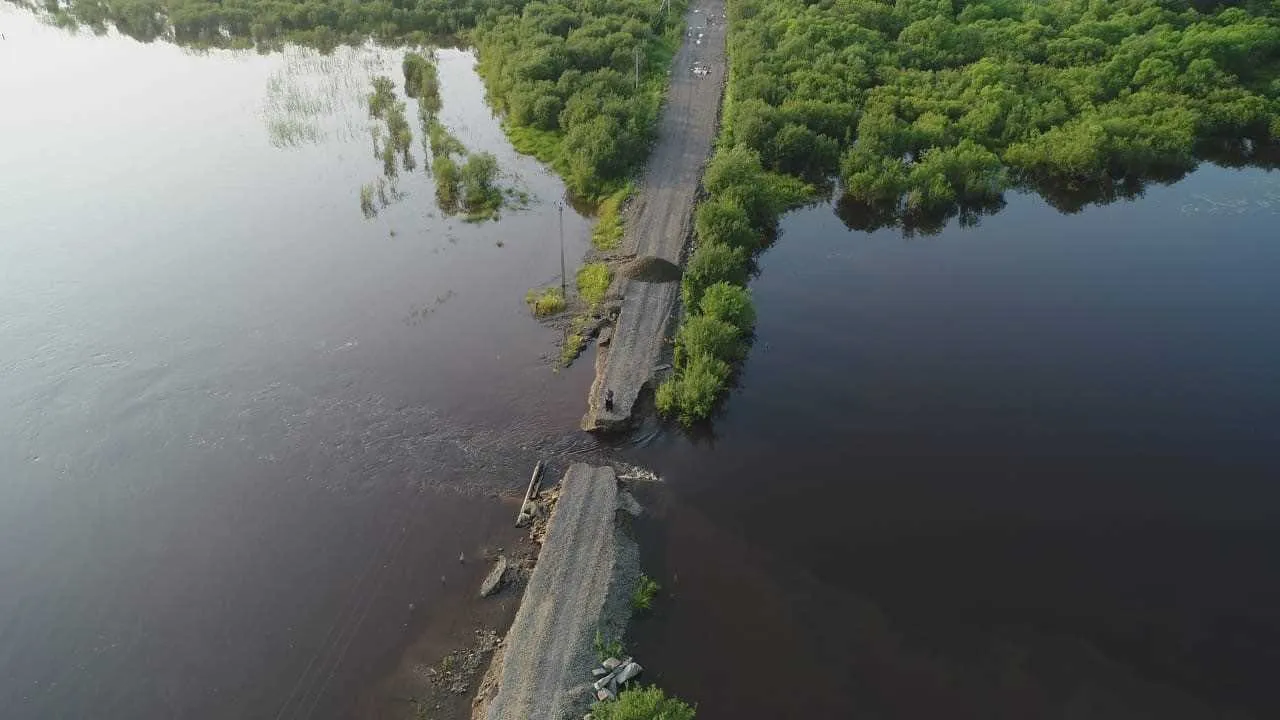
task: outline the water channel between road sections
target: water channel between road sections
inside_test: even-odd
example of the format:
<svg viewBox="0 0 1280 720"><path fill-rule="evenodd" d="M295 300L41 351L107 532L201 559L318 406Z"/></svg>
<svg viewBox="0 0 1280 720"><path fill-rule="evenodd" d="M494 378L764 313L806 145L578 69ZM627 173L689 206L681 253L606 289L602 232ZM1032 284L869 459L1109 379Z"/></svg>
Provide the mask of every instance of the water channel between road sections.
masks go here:
<svg viewBox="0 0 1280 720"><path fill-rule="evenodd" d="M470 149L495 152L508 182L530 193L531 203L493 223L467 224L436 209L411 100L418 168L387 179L372 147L364 98L376 73L399 79L399 50L204 52L55 30L6 5L0 62L0 438L0 705L6 718L344 718L417 647L428 662L469 631L481 553L511 541L511 504L491 496L520 489L535 458L591 446L576 428L593 358L552 374L556 332L528 319L523 293L559 274L555 210L563 185L504 141L465 51L441 50L442 120ZM665 432L621 456L659 471L666 482L645 491L654 514L640 525L647 569L667 588L630 647L665 687L698 703L700 719L796 717L1207 717L1280 715L1267 673L1280 662L1280 524L1277 519L1280 334L1280 186L1274 173L1208 167L1136 200L1061 215L1038 198L1013 194L1003 213L929 237L848 231L828 204L791 213L752 286L761 318L752 352L711 436ZM569 258L583 255L590 220L565 211ZM361 214L360 187L379 187L372 218Z"/></svg>

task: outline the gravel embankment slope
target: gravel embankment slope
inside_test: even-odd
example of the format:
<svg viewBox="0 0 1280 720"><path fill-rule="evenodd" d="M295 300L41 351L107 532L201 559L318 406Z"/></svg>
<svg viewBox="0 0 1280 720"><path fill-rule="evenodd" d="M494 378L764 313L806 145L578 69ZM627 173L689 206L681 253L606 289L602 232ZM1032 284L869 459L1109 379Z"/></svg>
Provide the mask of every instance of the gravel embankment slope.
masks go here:
<svg viewBox="0 0 1280 720"><path fill-rule="evenodd" d="M654 256L678 264L689 232L692 209L699 189L702 171L715 139L725 76L725 0L694 0L686 19L689 28L696 28L684 41L673 62L667 101L659 128L658 140L640 185L625 218L624 248L639 256ZM612 430L629 426L640 392L654 379L665 353L669 322L679 293L678 282L657 283L623 279L620 289L624 298L609 349L601 348L583 427L588 430ZM614 408L607 412L602 405L605 390L614 391ZM696 62L708 67L707 75L695 75L692 68Z"/></svg>
<svg viewBox="0 0 1280 720"><path fill-rule="evenodd" d="M485 713L486 720L576 720L583 716L591 700L591 670L598 663L594 646L598 629L605 639L619 638L630 614L630 597L639 578L638 548L618 522L619 492L614 470L579 463L571 466L562 481L560 495L548 527L546 538L513 624L503 643L499 686Z"/></svg>

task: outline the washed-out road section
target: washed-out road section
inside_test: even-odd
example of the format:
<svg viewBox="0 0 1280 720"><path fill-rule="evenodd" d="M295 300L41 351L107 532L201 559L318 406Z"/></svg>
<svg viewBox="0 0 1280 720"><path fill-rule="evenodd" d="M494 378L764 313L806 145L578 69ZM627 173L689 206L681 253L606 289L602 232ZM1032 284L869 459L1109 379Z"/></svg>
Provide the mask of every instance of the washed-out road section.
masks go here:
<svg viewBox="0 0 1280 720"><path fill-rule="evenodd" d="M599 664L595 648L597 637L607 640L620 639L631 611L630 600L639 578L638 547L626 531L622 501L630 497L621 492L613 469L577 463L571 466L562 481L559 498L549 521L546 537L519 609L494 663L499 680L496 694L489 699L483 716L488 720L578 720L593 700L591 670Z"/></svg>
<svg viewBox="0 0 1280 720"><path fill-rule="evenodd" d="M659 127L658 141L636 194L625 215L624 247L628 253L679 263L689 234L692 209L699 190L702 171L715 139L725 76L725 1L707 0L693 5L688 12L686 37L673 62L667 100ZM670 321L679 295L679 281L649 282L639 279L620 279L622 303L610 345L598 351L596 373L583 423L584 429L595 431L621 430L631 425L636 404L645 388L656 380L667 353ZM612 408L603 407L606 390L614 393Z"/></svg>

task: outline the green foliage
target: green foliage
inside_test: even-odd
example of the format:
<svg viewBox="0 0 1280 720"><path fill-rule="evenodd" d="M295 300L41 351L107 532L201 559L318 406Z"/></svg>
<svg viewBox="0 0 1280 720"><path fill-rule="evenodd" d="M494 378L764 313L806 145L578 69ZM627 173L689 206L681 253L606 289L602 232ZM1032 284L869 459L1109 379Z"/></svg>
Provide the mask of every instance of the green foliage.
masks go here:
<svg viewBox="0 0 1280 720"><path fill-rule="evenodd" d="M437 66L433 54L428 56L417 52L406 52L402 66L405 79L405 94L419 100L419 113L437 114L442 106Z"/></svg>
<svg viewBox="0 0 1280 720"><path fill-rule="evenodd" d="M661 588L660 584L647 575L642 574L640 578L637 586L633 593L631 601L632 608L637 611L646 611L651 609L653 602Z"/></svg>
<svg viewBox="0 0 1280 720"><path fill-rule="evenodd" d="M677 368L684 368L692 358L704 355L730 362L740 359L745 350L739 328L720 318L704 315L691 315L678 329L675 340L675 364Z"/></svg>
<svg viewBox="0 0 1280 720"><path fill-rule="evenodd" d="M592 233L592 243L595 248L602 251L607 251L616 249L620 246L624 232L621 208L633 191L633 185L629 183L610 195L599 203L597 220Z"/></svg>
<svg viewBox="0 0 1280 720"><path fill-rule="evenodd" d="M620 659L625 656L625 649L620 639L606 640L605 636L601 630L597 629L594 640L594 646L598 659L602 662L611 657Z"/></svg>
<svg viewBox="0 0 1280 720"><path fill-rule="evenodd" d="M584 264L577 273L577 285L579 296L590 306L598 305L606 296L612 280L612 273L608 265L602 262Z"/></svg>
<svg viewBox="0 0 1280 720"><path fill-rule="evenodd" d="M435 178L437 200L440 207L446 212L454 212L460 203L461 170L449 154L436 154L432 163L432 172Z"/></svg>
<svg viewBox="0 0 1280 720"><path fill-rule="evenodd" d="M394 90L394 82L387 76L375 76L372 81L374 90L368 97L369 116L374 119L385 119L388 113L397 101Z"/></svg>
<svg viewBox="0 0 1280 720"><path fill-rule="evenodd" d="M667 64L683 28L681 2L664 12L662 4L637 0L600 0L580 5L532 3L521 13L493 16L472 34L480 53L479 70L494 101L505 114L506 124L521 151L532 151L562 173L574 194L596 198L614 191L649 153L665 88ZM641 56L641 75L638 87L633 76L635 51Z"/></svg>
<svg viewBox="0 0 1280 720"><path fill-rule="evenodd" d="M726 361L705 355L689 357L684 368L661 384L656 393L656 406L663 415L676 417L687 426L710 417L717 401L726 388L732 371L731 367Z"/></svg>
<svg viewBox="0 0 1280 720"><path fill-rule="evenodd" d="M745 284L748 274L748 261L746 253L742 249L711 243L700 243L696 247L689 260L683 274L682 287L682 298L686 308L696 308L705 289L716 283L723 282L738 284Z"/></svg>
<svg viewBox="0 0 1280 720"><path fill-rule="evenodd" d="M694 708L676 698L666 696L664 692L655 686L630 689L622 691L614 702L596 702L592 708L592 716L598 720L694 720L696 714Z"/></svg>
<svg viewBox="0 0 1280 720"><path fill-rule="evenodd" d="M759 246L761 233L754 229L746 211L736 199L725 196L717 196L699 205L695 217L695 229L701 242L751 250Z"/></svg>
<svg viewBox="0 0 1280 720"><path fill-rule="evenodd" d="M534 288L526 293L526 302L536 317L547 317L564 311L567 305L564 296L559 287L550 287L539 290Z"/></svg>
<svg viewBox="0 0 1280 720"><path fill-rule="evenodd" d="M455 154L466 154L466 148L456 137L452 135L436 117L431 116L426 119L426 130L432 157Z"/></svg>
<svg viewBox="0 0 1280 720"><path fill-rule="evenodd" d="M704 317L714 318L729 324L743 333L749 333L755 324L756 316L749 292L746 288L724 282L720 282L707 287L702 296L698 309Z"/></svg>
<svg viewBox="0 0 1280 720"><path fill-rule="evenodd" d="M1280 136L1280 65L1272 60L1280 49L1280 4L1192 2L1181 0L1097 0L1085 3L1044 3L1033 0L977 0L965 3L777 0L740 0L730 5L730 100L724 112L727 138L758 153L764 168L799 175L831 172L838 162L845 192L854 200L889 207L894 214L944 216L961 208L997 203L1009 184L1041 186L1048 180L1080 185L1192 167L1198 142L1217 136ZM757 226L764 213L744 202Z"/></svg>
<svg viewBox="0 0 1280 720"><path fill-rule="evenodd" d="M496 213L503 203L503 193L494 185L499 171L496 156L487 152L469 154L459 172L462 190L462 205L473 218L487 217Z"/></svg>

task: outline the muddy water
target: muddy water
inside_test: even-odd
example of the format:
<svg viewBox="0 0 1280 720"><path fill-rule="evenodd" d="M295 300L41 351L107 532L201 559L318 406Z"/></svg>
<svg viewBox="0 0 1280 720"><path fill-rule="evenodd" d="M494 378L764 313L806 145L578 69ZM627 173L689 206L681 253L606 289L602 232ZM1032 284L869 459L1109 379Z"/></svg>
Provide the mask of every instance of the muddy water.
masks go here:
<svg viewBox="0 0 1280 720"><path fill-rule="evenodd" d="M757 339L737 388L708 436L691 440L669 432L632 457L665 477L664 492L650 494L663 521L648 526L650 560L671 592L637 629L634 651L669 689L699 702L699 718L1203 718L1280 716L1272 675L1280 660L1280 287L1280 178L1274 173L1205 167L1175 185L1152 187L1142 199L1061 215L1034 196L1012 196L1006 210L973 228L947 227L939 236L904 239L897 231L853 232L826 205L789 214L752 287L760 314Z"/></svg>
<svg viewBox="0 0 1280 720"><path fill-rule="evenodd" d="M556 354L556 333L530 320L522 299L529 286L557 279L559 181L506 145L465 52L442 50L443 121L470 149L495 152L509 183L532 195L529 209L505 212L500 222L471 225L439 214L417 136L417 171L402 171L375 218L362 216L358 191L384 172L373 152L364 98L374 73L401 80L399 51L345 48L326 58L294 48L282 54L193 53L168 45L61 32L6 4L0 11L0 282L0 678L4 718L315 718L344 716L360 694L396 669L405 648L461 608L486 570L479 558L488 545L507 543L513 506L494 496L521 488L536 457L585 442L574 430L591 368L551 373L542 356ZM569 258L582 257L589 221L567 209L563 219ZM406 108L417 135L416 105Z"/></svg>

